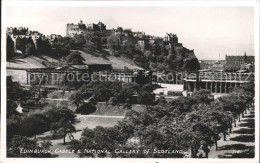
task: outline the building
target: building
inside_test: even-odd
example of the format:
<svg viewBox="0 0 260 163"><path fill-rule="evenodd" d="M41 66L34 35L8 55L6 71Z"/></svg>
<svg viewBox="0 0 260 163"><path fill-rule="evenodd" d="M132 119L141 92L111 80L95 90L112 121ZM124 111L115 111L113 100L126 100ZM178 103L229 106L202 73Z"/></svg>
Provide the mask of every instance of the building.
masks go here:
<svg viewBox="0 0 260 163"><path fill-rule="evenodd" d="M152 72L145 72L144 70L116 69L112 69L111 64L89 64L85 65L69 65L61 67L51 68L41 68L27 69L27 82L26 86L29 86L33 84L40 85L44 86L45 88L52 89L62 89L67 87L70 85L75 85L76 82L83 82L87 83L90 81L114 81L116 80L128 83L133 82L143 85L152 82Z"/></svg>
<svg viewBox="0 0 260 163"><path fill-rule="evenodd" d="M85 33L83 32L85 32L87 28L85 24L84 24L82 20L77 24L75 24L71 23L67 24L66 29L66 36L69 37L74 37L76 35L81 35Z"/></svg>
<svg viewBox="0 0 260 163"><path fill-rule="evenodd" d="M133 33L131 29L127 29L123 30L123 35L127 37L132 37L133 35Z"/></svg>
<svg viewBox="0 0 260 163"><path fill-rule="evenodd" d="M24 27L13 27L15 28L11 27L7 27L7 29L6 34L9 35L13 34L14 35L28 35L29 33L29 32L28 28Z"/></svg>
<svg viewBox="0 0 260 163"><path fill-rule="evenodd" d="M245 51L245 53L244 56L230 56L226 55L225 60L225 70L230 70L228 71L234 70L235 70L235 71L240 69L243 64L249 64L254 65L255 61L255 57L253 56L247 56Z"/></svg>
<svg viewBox="0 0 260 163"><path fill-rule="evenodd" d="M189 93L193 92L197 90L204 89L210 90L213 93L228 93L232 91L232 89L233 89L245 83L249 82L254 79L254 73L240 73L220 72L200 72L195 73L185 74L185 76L183 80L184 84L184 91L188 92Z"/></svg>
<svg viewBox="0 0 260 163"><path fill-rule="evenodd" d="M213 65L218 64L225 65L225 60L199 60L200 66L200 67L202 70L205 69L210 69Z"/></svg>
<svg viewBox="0 0 260 163"><path fill-rule="evenodd" d="M178 42L178 38L176 34L168 33L166 33L166 35L163 40L165 44L169 44L169 43L173 44L177 44Z"/></svg>
<svg viewBox="0 0 260 163"><path fill-rule="evenodd" d="M123 28L121 27L117 27L117 28L114 32L116 36L122 36L123 32Z"/></svg>
<svg viewBox="0 0 260 163"><path fill-rule="evenodd" d="M133 36L138 38L143 39L145 37L145 33L143 32L137 31L139 32L133 32Z"/></svg>
<svg viewBox="0 0 260 163"><path fill-rule="evenodd" d="M214 64L208 68L212 71L224 71L225 67L224 64L216 63Z"/></svg>
<svg viewBox="0 0 260 163"><path fill-rule="evenodd" d="M138 39L137 46L140 50L144 50L145 46L145 40L139 40Z"/></svg>
<svg viewBox="0 0 260 163"><path fill-rule="evenodd" d="M98 24L93 23L89 24L86 25L87 30L90 31L106 31L106 25L101 22L98 22Z"/></svg>
<svg viewBox="0 0 260 163"><path fill-rule="evenodd" d="M46 36L42 34L37 31L32 31L25 27L8 27L6 33L8 40L8 45L7 45L9 49L7 50L10 50L15 53L27 53L26 50L26 46L30 46L33 47L37 50L41 45L38 44L40 39L40 42L47 40L50 41ZM13 46L13 49L11 49L11 46Z"/></svg>
<svg viewBox="0 0 260 163"><path fill-rule="evenodd" d="M69 65L61 67L49 68L39 68L27 69L27 83L28 85L35 84L39 85L40 84L44 85L48 88L60 88L65 87L71 83L79 82L84 81L82 82L87 82L91 80L91 75L96 72L103 71L109 71L113 70L111 64L90 64L86 65Z"/></svg>
<svg viewBox="0 0 260 163"><path fill-rule="evenodd" d="M82 35L87 31L106 31L106 25L104 23L100 22L96 23L98 24L92 23L88 24L84 24L82 20L77 24L75 24L71 23L67 24L66 31L66 36L69 37L74 37L76 35Z"/></svg>
<svg viewBox="0 0 260 163"><path fill-rule="evenodd" d="M45 37L49 40L49 41L51 44L55 42L59 42L57 41L59 40L63 37L60 35L52 34Z"/></svg>

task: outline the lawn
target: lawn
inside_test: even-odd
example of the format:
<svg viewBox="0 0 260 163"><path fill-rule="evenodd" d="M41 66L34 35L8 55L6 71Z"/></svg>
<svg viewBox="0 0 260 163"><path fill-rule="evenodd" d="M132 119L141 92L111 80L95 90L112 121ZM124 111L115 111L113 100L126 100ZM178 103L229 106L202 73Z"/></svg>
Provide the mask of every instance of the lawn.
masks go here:
<svg viewBox="0 0 260 163"><path fill-rule="evenodd" d="M111 127L117 124L117 122L123 120L123 118L99 117L88 117L87 115L85 116L81 116L78 123L75 125L77 132L73 134L74 138L75 139L79 139L81 136L82 130L87 127L91 129L95 128L96 126ZM63 153L58 151L63 150L61 149L65 150L67 145L63 145L63 138L57 139L53 139L50 132L46 132L41 135L37 135L37 139L40 141L45 140L51 140L52 144L51 150L54 152L52 154L56 155L59 157L64 158L62 157L71 158L75 158L79 157L75 154L73 153ZM70 140L67 136L66 138L66 142L69 142Z"/></svg>
<svg viewBox="0 0 260 163"><path fill-rule="evenodd" d="M128 67L130 69L142 69L142 68L136 65L132 60L120 57L110 56L110 55L105 58L100 57L100 54L101 56L102 52L90 52L78 51L81 52L81 56L85 59L85 63L88 64L102 64L106 63L107 64L111 64L114 69L125 69L123 68ZM104 52L102 53L106 54L109 52Z"/></svg>

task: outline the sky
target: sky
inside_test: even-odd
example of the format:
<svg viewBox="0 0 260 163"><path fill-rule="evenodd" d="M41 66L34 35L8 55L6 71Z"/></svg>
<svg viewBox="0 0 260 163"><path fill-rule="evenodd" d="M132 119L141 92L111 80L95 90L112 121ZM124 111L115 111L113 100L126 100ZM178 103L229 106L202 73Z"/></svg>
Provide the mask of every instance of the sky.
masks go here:
<svg viewBox="0 0 260 163"><path fill-rule="evenodd" d="M194 49L195 54L199 60L206 59L225 59L225 55L244 55L245 51L249 55L254 55L254 12L253 7L242 7L226 6L222 7L210 6L201 7L176 6L164 7L126 6L121 6L109 7L105 6L79 7L75 6L57 7L52 6L46 7L24 6L9 6L7 9L7 26L12 27L16 27L20 26L27 27L31 30L36 30L44 34L60 34L64 36L67 23L77 23L81 20L85 23L97 23L100 21L107 25L107 29L116 28L120 26L124 28L130 28L134 31L143 31L147 34L159 36L164 36L167 32L177 34L180 43L188 49Z"/></svg>

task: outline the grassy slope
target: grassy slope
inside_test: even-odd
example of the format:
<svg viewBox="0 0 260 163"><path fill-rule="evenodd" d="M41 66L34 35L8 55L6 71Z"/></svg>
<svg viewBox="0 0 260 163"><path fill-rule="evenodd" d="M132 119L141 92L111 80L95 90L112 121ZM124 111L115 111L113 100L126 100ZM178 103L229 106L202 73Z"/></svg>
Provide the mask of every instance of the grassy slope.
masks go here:
<svg viewBox="0 0 260 163"><path fill-rule="evenodd" d="M82 57L86 60L85 63L89 63L94 64L92 63L97 63L101 64L106 63L112 64L112 67L116 69L123 69L124 67L124 66L129 68L130 69L134 68L135 69L142 69L142 68L138 66L131 60L125 58L117 57L109 55L107 54L109 53L108 51L98 52L88 52L78 51L81 52ZM101 57L101 54L104 54L105 56L106 57Z"/></svg>
<svg viewBox="0 0 260 163"><path fill-rule="evenodd" d="M98 63L96 64L101 64L105 63L112 64L112 67L116 69L124 69L122 68L127 67L130 69L134 68L135 69L141 69L141 67L137 66L133 61L125 58L116 57L109 55L108 56L109 52L104 50L103 51L93 52L87 52L79 51L84 59L86 64L93 64ZM42 68L46 67L41 63L44 61L54 62L58 62L58 60L45 55L41 55L39 56L31 56L18 59L14 59L7 61L7 67L18 68ZM102 54L106 57L101 57L102 55Z"/></svg>
<svg viewBox="0 0 260 163"><path fill-rule="evenodd" d="M40 56L31 56L23 57L21 56L20 58L8 60L6 63L6 67L9 68L20 68L24 69L33 68L45 68L46 66L42 64L43 61L56 62L58 62L59 61L48 56L42 55ZM7 69L7 76L12 76L13 80L23 84L26 84L27 82L27 74L25 70L17 70Z"/></svg>
<svg viewBox="0 0 260 163"><path fill-rule="evenodd" d="M42 55L40 56L30 56L18 59L14 59L10 60L7 61L7 65L6 65L7 67L16 68L42 68L46 67L41 63L44 61L54 62L58 62L59 61L55 59L48 56Z"/></svg>

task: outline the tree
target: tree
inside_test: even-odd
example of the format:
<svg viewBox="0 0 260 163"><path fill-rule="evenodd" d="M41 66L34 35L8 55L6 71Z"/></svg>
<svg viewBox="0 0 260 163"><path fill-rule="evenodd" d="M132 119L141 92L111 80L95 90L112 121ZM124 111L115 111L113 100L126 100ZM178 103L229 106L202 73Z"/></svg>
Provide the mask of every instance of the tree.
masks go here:
<svg viewBox="0 0 260 163"><path fill-rule="evenodd" d="M231 112L233 115L233 120L235 128L236 126L236 122L237 116L240 120L240 116L239 115L244 111L245 105L244 101L242 100L237 96L230 94L232 95L229 95L224 97L218 98L219 99L215 102L215 106L216 105L222 106L220 107L224 109L223 110Z"/></svg>
<svg viewBox="0 0 260 163"><path fill-rule="evenodd" d="M61 122L58 124L60 128L58 129L57 133L63 136L63 142L64 146L66 144L65 139L68 134L69 138L70 139L74 139L74 136L71 134L76 132L76 130L75 125L74 127L71 121L67 121L69 122Z"/></svg>
<svg viewBox="0 0 260 163"><path fill-rule="evenodd" d="M98 126L92 130L87 128L84 129L82 133L81 141L84 145L85 148L83 149L101 149L111 151L115 150L118 144L117 139L117 130L116 132L115 128L109 127L110 128L105 128L101 126ZM101 157L105 157L107 153L105 152L103 153L99 153L98 156Z"/></svg>
<svg viewBox="0 0 260 163"><path fill-rule="evenodd" d="M134 55L133 60L136 64L141 66L145 68L148 68L149 66L147 59L143 56L142 52L141 51L137 53L133 55L133 57Z"/></svg>
<svg viewBox="0 0 260 163"><path fill-rule="evenodd" d="M46 131L50 128L46 118L43 114L32 114L30 115L25 117L22 121L21 127L22 135L27 136L35 136L35 139L37 134L40 134Z"/></svg>
<svg viewBox="0 0 260 163"><path fill-rule="evenodd" d="M191 97L195 99L198 103L201 103L210 104L214 99L209 90L205 90L201 89L203 90L196 91L193 93Z"/></svg>
<svg viewBox="0 0 260 163"><path fill-rule="evenodd" d="M91 103L84 103L84 104L77 109L76 108L76 113L79 113L83 115L87 115L92 113L96 111L96 106Z"/></svg>
<svg viewBox="0 0 260 163"><path fill-rule="evenodd" d="M121 47L120 52L124 57L131 59L133 59L133 58L137 51L137 49L131 42L127 40Z"/></svg>
<svg viewBox="0 0 260 163"><path fill-rule="evenodd" d="M175 113L177 118L179 116L182 114L185 114L189 112L191 112L192 108L192 106L196 103L193 98L189 97L180 97L178 98L173 100L169 102L168 106L170 109L170 111Z"/></svg>
<svg viewBox="0 0 260 163"><path fill-rule="evenodd" d="M36 53L36 51L35 46L33 42L29 42L31 43L27 43L25 47L25 53L28 55L35 55Z"/></svg>
<svg viewBox="0 0 260 163"><path fill-rule="evenodd" d="M82 57L80 52L76 51L72 51L66 58L66 61L71 64L80 65L85 64L82 62L86 60Z"/></svg>
<svg viewBox="0 0 260 163"><path fill-rule="evenodd" d="M162 106L168 103L167 102L167 101L164 96L160 96L159 99L156 100L156 104L158 105L162 105Z"/></svg>
<svg viewBox="0 0 260 163"><path fill-rule="evenodd" d="M70 47L68 46L63 42L60 41L56 43L52 43L52 50L53 48L52 52L52 56L58 58L66 57L66 56L70 54Z"/></svg>
<svg viewBox="0 0 260 163"><path fill-rule="evenodd" d="M138 93L137 101L142 104L147 105L145 106L149 105L152 105L155 99L155 94L153 92L153 86L150 84L145 84L145 86L144 84Z"/></svg>
<svg viewBox="0 0 260 163"><path fill-rule="evenodd" d="M192 57L190 58L184 59L183 69L189 71L190 72L191 71L195 71L200 69L200 66L197 58L196 57Z"/></svg>
<svg viewBox="0 0 260 163"><path fill-rule="evenodd" d="M7 144L7 157L16 157L14 158L21 157L35 157L33 158L40 157L51 157L51 153L47 152L21 152L27 150L31 150L46 151L50 150L51 142L44 142L40 145L38 144L36 140L30 140L29 138L22 136L18 135L14 135L10 143Z"/></svg>
<svg viewBox="0 0 260 163"><path fill-rule="evenodd" d="M77 110L79 108L80 104L84 102L84 100L82 96L82 93L78 91L74 92L74 93L70 95L69 99L74 105L75 103Z"/></svg>
<svg viewBox="0 0 260 163"><path fill-rule="evenodd" d="M22 117L21 115L17 115L13 114L7 118L7 123L6 121L7 129L6 133L7 135L7 142L10 142L11 138L15 135L21 135L21 131L22 133L21 129Z"/></svg>
<svg viewBox="0 0 260 163"><path fill-rule="evenodd" d="M120 44L120 39L116 36L109 36L107 40L109 48L112 50L119 50Z"/></svg>
<svg viewBox="0 0 260 163"><path fill-rule="evenodd" d="M155 94L147 91L140 91L138 94L138 99L137 97L138 102L147 106L148 105L152 105L155 99Z"/></svg>
<svg viewBox="0 0 260 163"><path fill-rule="evenodd" d="M23 89L19 83L18 82L14 82L11 77L7 77L6 79L7 85L7 96L6 100L7 104L7 117L8 117L14 114L18 114L17 113L15 109L16 109L19 103L22 103L26 101L30 96L28 91Z"/></svg>
<svg viewBox="0 0 260 163"><path fill-rule="evenodd" d="M115 96L117 104L118 103L125 103L129 101L133 95L137 94L137 90L138 90L140 86L136 83L114 83L111 89L112 91L113 96Z"/></svg>
<svg viewBox="0 0 260 163"><path fill-rule="evenodd" d="M75 35L73 38L75 46L75 49L81 49L86 42L84 38L84 36L80 35Z"/></svg>
<svg viewBox="0 0 260 163"><path fill-rule="evenodd" d="M11 59L14 55L14 43L10 36L8 34L6 41L6 49L7 59Z"/></svg>
<svg viewBox="0 0 260 163"><path fill-rule="evenodd" d="M153 49L153 53L156 57L157 56L161 55L161 48L159 44L154 44Z"/></svg>
<svg viewBox="0 0 260 163"><path fill-rule="evenodd" d="M36 40L37 48L36 52L38 53L36 54L47 54L47 55L51 53L52 49L52 47L49 41L50 40L44 39L40 37L40 38Z"/></svg>
<svg viewBox="0 0 260 163"><path fill-rule="evenodd" d="M68 134L70 139L73 138L72 133L75 132L75 127L73 126L76 122L75 115L71 110L65 107L61 106L51 106L51 108L45 112L46 116L49 118L50 122L50 128L53 134L56 135L54 134L62 135L64 140L64 145L65 143L65 138Z"/></svg>

